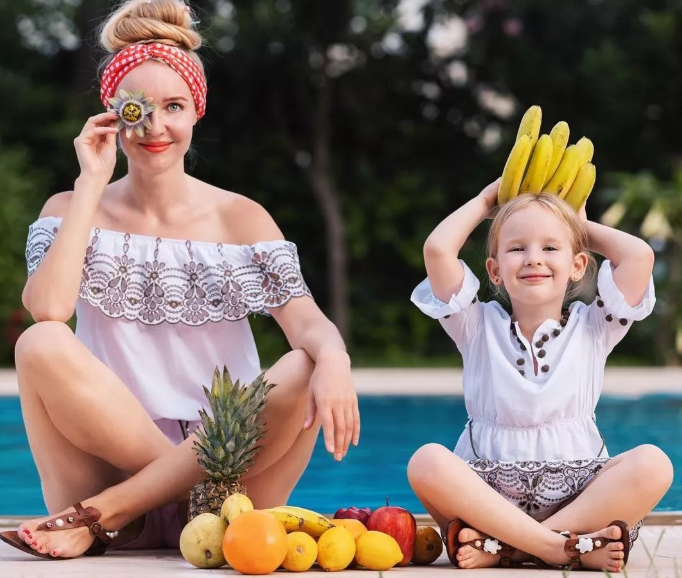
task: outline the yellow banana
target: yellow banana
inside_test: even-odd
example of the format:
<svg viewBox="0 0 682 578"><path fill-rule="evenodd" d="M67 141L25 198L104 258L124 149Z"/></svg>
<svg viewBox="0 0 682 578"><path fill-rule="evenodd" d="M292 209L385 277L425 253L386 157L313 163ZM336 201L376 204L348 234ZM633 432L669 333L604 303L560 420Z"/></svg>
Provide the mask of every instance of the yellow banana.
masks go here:
<svg viewBox="0 0 682 578"><path fill-rule="evenodd" d="M524 134L528 135L533 146L538 139L542 118L542 111L540 107L536 105L529 108L525 113L521 121L517 134L517 140Z"/></svg>
<svg viewBox="0 0 682 578"><path fill-rule="evenodd" d="M563 199L572 206L576 211L580 209L589 196L594 186L596 179L596 168L594 164L588 162L583 165L578 172L576 177L568 193Z"/></svg>
<svg viewBox="0 0 682 578"><path fill-rule="evenodd" d="M545 134L540 137L535 146L527 171L520 188L520 193L533 193L537 194L541 192L546 180L547 173L552 156L552 149L553 147L552 140L549 135Z"/></svg>
<svg viewBox="0 0 682 578"><path fill-rule="evenodd" d="M579 163L581 167L585 164L591 162L593 157L594 151L594 146L591 140L586 137L582 137L576 144L576 146L580 151L581 154Z"/></svg>
<svg viewBox="0 0 682 578"><path fill-rule="evenodd" d="M576 177L580 167L579 162L580 152L575 145L570 145L566 150L554 175L544 187L544 192L552 193L563 199L570 189Z"/></svg>
<svg viewBox="0 0 682 578"><path fill-rule="evenodd" d="M226 523L229 524L233 522L241 513L253 510L254 508L252 502L246 495L239 493L235 493L228 496L225 500L221 508L221 516Z"/></svg>
<svg viewBox="0 0 682 578"><path fill-rule="evenodd" d="M284 526L287 532L302 531L313 537L319 537L327 530L334 527L333 523L326 517L314 511L292 506L280 506L264 510L273 514Z"/></svg>
<svg viewBox="0 0 682 578"><path fill-rule="evenodd" d="M520 186L532 148L530 137L526 134L522 134L514 145L506 162L498 191L498 204L502 205L518 195Z"/></svg>
<svg viewBox="0 0 682 578"><path fill-rule="evenodd" d="M545 184L550 180L555 173L560 163L567 145L570 133L569 126L565 121L559 121L552 129L550 133L550 138L552 139L553 147L552 157L547 174L545 178Z"/></svg>

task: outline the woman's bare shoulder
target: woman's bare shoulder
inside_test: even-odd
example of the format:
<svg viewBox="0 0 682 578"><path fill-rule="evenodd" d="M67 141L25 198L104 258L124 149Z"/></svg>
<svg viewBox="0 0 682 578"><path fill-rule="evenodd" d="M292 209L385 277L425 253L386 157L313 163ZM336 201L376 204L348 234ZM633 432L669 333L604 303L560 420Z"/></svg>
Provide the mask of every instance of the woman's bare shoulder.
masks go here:
<svg viewBox="0 0 682 578"><path fill-rule="evenodd" d="M238 244L253 244L258 242L284 239L284 236L272 217L264 207L255 201L241 194L229 191L222 191L223 195L218 204L218 210L223 228L230 233L229 236Z"/></svg>
<svg viewBox="0 0 682 578"><path fill-rule="evenodd" d="M57 217L61 218L64 217L70 204L73 195L73 191L67 191L63 192L57 193L48 198L40 213L39 218L48 217Z"/></svg>

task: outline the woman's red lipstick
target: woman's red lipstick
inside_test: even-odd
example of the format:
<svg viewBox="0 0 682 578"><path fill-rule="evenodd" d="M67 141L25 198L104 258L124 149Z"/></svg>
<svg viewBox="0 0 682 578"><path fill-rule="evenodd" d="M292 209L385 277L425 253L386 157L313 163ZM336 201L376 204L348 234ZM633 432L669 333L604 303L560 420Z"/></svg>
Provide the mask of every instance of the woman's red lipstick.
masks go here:
<svg viewBox="0 0 682 578"><path fill-rule="evenodd" d="M143 148L149 152L154 153L159 153L163 152L169 148L172 142L149 142L147 143L139 143Z"/></svg>

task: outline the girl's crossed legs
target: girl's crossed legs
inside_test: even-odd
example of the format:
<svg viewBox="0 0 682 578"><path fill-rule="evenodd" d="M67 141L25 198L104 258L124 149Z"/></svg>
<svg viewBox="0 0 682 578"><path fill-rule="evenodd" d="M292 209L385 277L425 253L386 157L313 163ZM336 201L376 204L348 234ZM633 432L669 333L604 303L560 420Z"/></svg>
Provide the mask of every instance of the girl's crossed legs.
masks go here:
<svg viewBox="0 0 682 578"><path fill-rule="evenodd" d="M528 559L527 553L552 564L565 564L569 561L563 550L566 539L551 530L567 530L603 536L616 540L621 538L620 528L606 525L614 519L621 519L633 526L653 509L672 483L673 471L670 461L661 450L653 446L640 446L610 460L580 494L572 502L543 522L539 523L505 499L481 479L466 462L441 445L428 443L415 453L408 466L408 475L412 488L439 526L445 528L448 522L456 518L462 519L474 529L466 528L460 534L459 541L468 541L480 537L479 531L496 538L518 549L519 560ZM582 556L583 566L617 572L622 568L623 546L617 542ZM499 562L499 557L463 545L456 556L461 567L470 568L494 565Z"/></svg>
<svg viewBox="0 0 682 578"><path fill-rule="evenodd" d="M85 347L65 324L57 322L40 322L29 328L20 338L16 347L16 363L22 410L29 441L41 480L44 498L51 516L70 510L73 503L81 501L84 507L93 506L102 512L100 522L106 530L117 530L151 510L170 503L187 501L190 490L204 475L196 459L193 434L177 447L162 433L137 400L117 376ZM314 365L307 353L297 349L282 357L266 374L267 379L278 385L269 393L264 418L268 425L259 455L243 481L256 508L264 508L285 503L309 461L319 429L319 424L306 431L302 430L310 380ZM18 532L36 551L69 558L82 554L94 540L87 527L48 533L35 531L44 518L22 523Z"/></svg>

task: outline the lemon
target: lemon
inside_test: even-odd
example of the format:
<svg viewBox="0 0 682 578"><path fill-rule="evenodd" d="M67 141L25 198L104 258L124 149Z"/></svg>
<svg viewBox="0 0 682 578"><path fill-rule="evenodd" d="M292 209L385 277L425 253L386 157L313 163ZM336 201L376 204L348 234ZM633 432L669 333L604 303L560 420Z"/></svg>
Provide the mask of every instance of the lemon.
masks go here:
<svg viewBox="0 0 682 578"><path fill-rule="evenodd" d="M356 552L356 545L352 535L346 528L340 527L333 527L322 534L317 543L318 549L317 562L326 571L338 571L343 570L348 567L353 560Z"/></svg>
<svg viewBox="0 0 682 578"><path fill-rule="evenodd" d="M226 523L229 524L233 522L239 515L247 511L252 511L254 508L252 502L246 495L239 493L235 493L228 496L225 500L221 508L221 516Z"/></svg>
<svg viewBox="0 0 682 578"><path fill-rule="evenodd" d="M297 572L303 572L308 570L312 566L316 559L318 554L318 545L312 537L304 532L298 531L287 534L288 544L288 550L285 558L282 563L282 567L290 571Z"/></svg>
<svg viewBox="0 0 682 578"><path fill-rule="evenodd" d="M382 571L389 570L403 559L403 554L396 540L391 535L376 531L368 531L359 536L356 542L357 551L355 557L356 562L367 569L378 571Z"/></svg>

